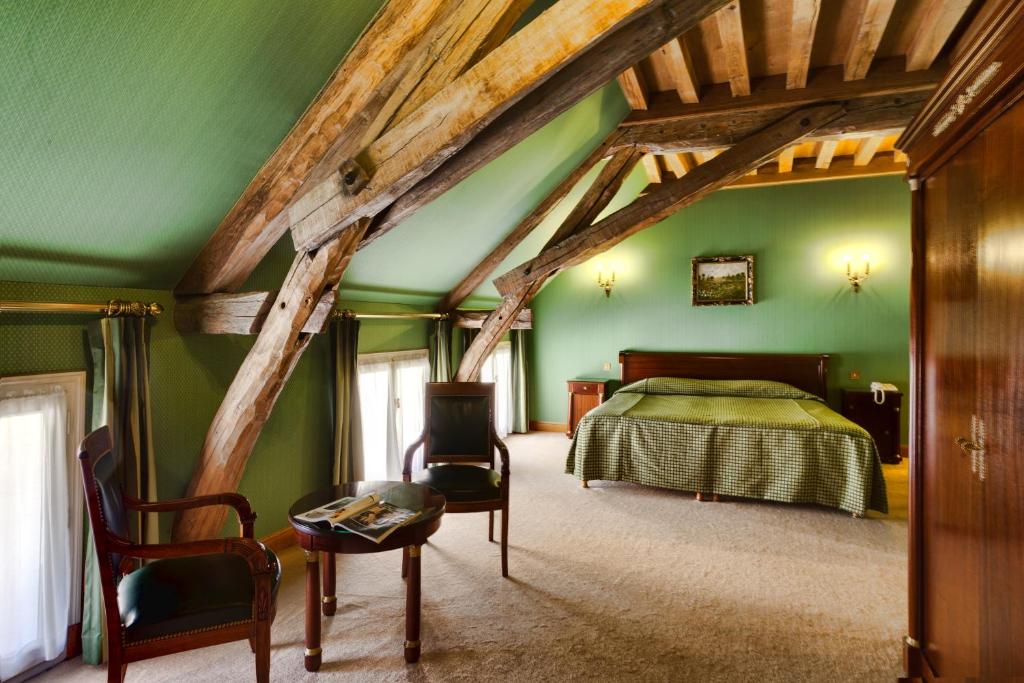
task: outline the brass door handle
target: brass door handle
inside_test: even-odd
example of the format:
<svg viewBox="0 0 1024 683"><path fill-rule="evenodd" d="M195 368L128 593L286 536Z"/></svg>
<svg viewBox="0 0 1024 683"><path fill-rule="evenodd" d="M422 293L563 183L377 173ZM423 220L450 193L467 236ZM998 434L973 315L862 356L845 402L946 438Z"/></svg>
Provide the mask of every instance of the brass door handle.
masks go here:
<svg viewBox="0 0 1024 683"><path fill-rule="evenodd" d="M983 451L984 447L979 444L964 437L960 436L955 439L955 444L966 454Z"/></svg>

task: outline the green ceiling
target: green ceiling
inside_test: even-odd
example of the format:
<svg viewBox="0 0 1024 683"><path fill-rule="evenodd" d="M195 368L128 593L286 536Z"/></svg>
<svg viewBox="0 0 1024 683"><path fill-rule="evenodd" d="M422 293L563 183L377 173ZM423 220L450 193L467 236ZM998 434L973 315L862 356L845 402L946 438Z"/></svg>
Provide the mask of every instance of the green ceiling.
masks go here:
<svg viewBox="0 0 1024 683"><path fill-rule="evenodd" d="M161 288L172 288L214 228L297 119L381 5L383 0L288 1L246 0L160 0L141 3L130 0L0 2L0 132L4 158L0 168L0 280ZM430 299L441 295L480 259L617 124L628 108L614 84L591 96L420 212L355 258L343 285L351 298ZM287 236L248 282L249 287L276 287L293 256ZM549 221L509 259L510 266L532 256L553 228ZM485 298L496 294L489 284L479 291Z"/></svg>

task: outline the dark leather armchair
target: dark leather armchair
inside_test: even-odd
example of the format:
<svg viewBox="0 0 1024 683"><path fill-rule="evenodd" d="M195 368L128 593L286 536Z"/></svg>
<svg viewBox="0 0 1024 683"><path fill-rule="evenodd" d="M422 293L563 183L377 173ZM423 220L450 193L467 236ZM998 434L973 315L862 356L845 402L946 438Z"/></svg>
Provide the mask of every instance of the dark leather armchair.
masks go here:
<svg viewBox="0 0 1024 683"><path fill-rule="evenodd" d="M117 464L112 452L110 430L105 426L88 435L82 443L79 456L92 531L98 557L108 636L108 682L122 682L128 663L154 657L247 638L255 655L257 682L268 683L270 663L270 626L275 615L276 593L280 578L280 565L275 554L253 538L254 514L244 496L230 493L159 502L146 502L124 495L116 479ZM209 505L230 505L239 517L242 537L181 543L137 545L129 540L128 511L167 512ZM150 560L135 569L135 559Z"/></svg>
<svg viewBox="0 0 1024 683"><path fill-rule="evenodd" d="M494 383L447 382L426 384L424 432L406 451L402 479L412 481L412 461L417 450L422 446L424 468L414 480L428 485L442 493L446 499L446 513L489 511L489 540L493 541L494 511L501 510L501 553L502 575L508 577L507 547L509 516L509 460L507 447L497 436L494 425ZM501 472L495 470L495 450L501 456ZM487 468L474 463L488 463Z"/></svg>

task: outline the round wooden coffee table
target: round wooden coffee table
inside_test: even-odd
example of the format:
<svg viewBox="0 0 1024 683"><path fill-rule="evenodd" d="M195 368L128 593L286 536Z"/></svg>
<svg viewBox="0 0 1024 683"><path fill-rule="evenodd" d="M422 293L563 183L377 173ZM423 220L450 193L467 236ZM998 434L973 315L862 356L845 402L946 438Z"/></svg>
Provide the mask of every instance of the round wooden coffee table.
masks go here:
<svg viewBox="0 0 1024 683"><path fill-rule="evenodd" d="M351 483L325 489L306 495L294 503L289 510L289 520L306 555L306 576L305 667L307 671L318 671L322 661L321 638L321 608L325 616L333 616L336 609L335 554L377 553L404 548L408 549L405 658L408 663L418 661L420 651L420 547L440 526L445 507L445 496L422 484L390 481L368 481ZM335 531L296 520L294 516L347 496L359 497L374 492L380 493L383 501L421 513L417 519L393 532L379 544L347 531ZM323 596L320 587L320 553L324 553L323 572Z"/></svg>

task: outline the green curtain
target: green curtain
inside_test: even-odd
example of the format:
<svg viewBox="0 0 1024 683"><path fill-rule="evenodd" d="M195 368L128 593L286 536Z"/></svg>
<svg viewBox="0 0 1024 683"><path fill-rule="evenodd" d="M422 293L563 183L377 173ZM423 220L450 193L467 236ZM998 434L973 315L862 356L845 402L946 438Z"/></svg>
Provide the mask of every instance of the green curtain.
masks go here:
<svg viewBox="0 0 1024 683"><path fill-rule="evenodd" d="M92 382L89 406L91 429L109 426L120 479L126 493L145 500L156 500L156 469L152 439L146 318L129 317L125 318L106 318L91 322L88 327ZM83 660L89 664L100 664L105 657L105 630L98 560L91 531L86 536L86 558L82 632ZM156 514L137 514L129 518L133 538L140 543L159 543L159 528Z"/></svg>
<svg viewBox="0 0 1024 683"><path fill-rule="evenodd" d="M510 334L511 348L511 377L513 409L512 426L512 431L516 433L526 433L528 429L527 367L526 350L526 330L511 330Z"/></svg>
<svg viewBox="0 0 1024 683"><path fill-rule="evenodd" d="M452 375L452 322L448 319L440 319L435 322L434 329L430 337L429 350L430 382L450 382Z"/></svg>
<svg viewBox="0 0 1024 683"><path fill-rule="evenodd" d="M342 317L336 321L332 329L335 377L334 386L334 444L332 480L335 485L363 479L363 462L359 391L358 386L358 342L360 322L352 317Z"/></svg>

